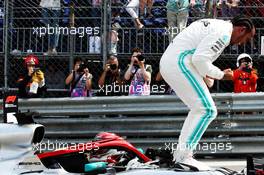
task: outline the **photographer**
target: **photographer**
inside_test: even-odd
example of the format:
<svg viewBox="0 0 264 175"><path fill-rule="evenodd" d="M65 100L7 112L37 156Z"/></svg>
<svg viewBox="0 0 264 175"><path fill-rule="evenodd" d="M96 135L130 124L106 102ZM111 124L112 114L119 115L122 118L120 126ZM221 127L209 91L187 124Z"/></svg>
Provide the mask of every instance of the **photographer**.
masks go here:
<svg viewBox="0 0 264 175"><path fill-rule="evenodd" d="M68 76L65 81L66 85L69 85L70 83L70 96L73 97L82 97L91 96L90 93L92 86L92 78L93 76L89 72L88 66L83 62L81 58L75 58L74 61L74 68Z"/></svg>
<svg viewBox="0 0 264 175"><path fill-rule="evenodd" d="M150 95L150 86L152 69L151 65L145 65L145 59L143 55L142 54L142 50L138 48L134 48L132 51L131 61L129 66L128 67L127 71L126 71L124 76L125 80L129 82L130 83L129 90L129 95L139 96L144 95Z"/></svg>
<svg viewBox="0 0 264 175"><path fill-rule="evenodd" d="M252 57L251 59L250 55L244 53L240 55L239 55L237 59L237 69L233 71L234 93L249 92L256 92L258 75L256 70L252 68L253 64L252 61Z"/></svg>
<svg viewBox="0 0 264 175"><path fill-rule="evenodd" d="M113 56L110 56L105 65L104 68L103 72L100 77L98 83L100 89L98 93L99 96L106 96L104 95L111 96L117 96L121 95L121 88L115 88L117 86L121 86L122 84L122 82L120 72L119 65L117 57ZM119 89L119 91L117 90Z"/></svg>
<svg viewBox="0 0 264 175"><path fill-rule="evenodd" d="M43 97L45 92L46 92L47 87L46 89L44 74L40 69L38 66L39 66L39 62L38 58L34 55L28 55L24 60L24 67L25 69L22 74L19 78L17 82L18 88L18 96L21 98L28 98L37 97L35 98Z"/></svg>

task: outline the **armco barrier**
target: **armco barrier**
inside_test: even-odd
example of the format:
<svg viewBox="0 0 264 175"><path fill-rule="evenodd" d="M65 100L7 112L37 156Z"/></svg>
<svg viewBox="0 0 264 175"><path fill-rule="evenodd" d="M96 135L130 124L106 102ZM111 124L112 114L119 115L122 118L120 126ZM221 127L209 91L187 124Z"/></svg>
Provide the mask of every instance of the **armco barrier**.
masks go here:
<svg viewBox="0 0 264 175"><path fill-rule="evenodd" d="M134 144L143 148L150 147L176 148L175 146L183 123L189 109L175 96L160 96L132 97L122 96L120 97L103 97L81 98L65 98L43 99L28 99L19 100L19 110L24 111L30 110L38 112L41 117L36 118L36 121L46 126L46 131L45 142L49 141L72 142L84 142L94 137L97 133L102 131L113 132L126 137ZM218 109L218 116L210 125L203 137L198 152L198 153L229 154L264 153L264 118L263 114L264 110L264 93L238 94L227 93L225 94L212 94Z"/></svg>

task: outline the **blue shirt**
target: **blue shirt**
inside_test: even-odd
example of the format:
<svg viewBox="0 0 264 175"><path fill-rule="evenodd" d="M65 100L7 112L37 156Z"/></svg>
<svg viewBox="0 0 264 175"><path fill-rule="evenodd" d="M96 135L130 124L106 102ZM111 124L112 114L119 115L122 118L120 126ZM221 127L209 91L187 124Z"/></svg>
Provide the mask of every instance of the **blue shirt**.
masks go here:
<svg viewBox="0 0 264 175"><path fill-rule="evenodd" d="M189 2L189 0L168 0L166 7L167 7L167 10L172 11L178 13L176 12L186 11L188 10Z"/></svg>

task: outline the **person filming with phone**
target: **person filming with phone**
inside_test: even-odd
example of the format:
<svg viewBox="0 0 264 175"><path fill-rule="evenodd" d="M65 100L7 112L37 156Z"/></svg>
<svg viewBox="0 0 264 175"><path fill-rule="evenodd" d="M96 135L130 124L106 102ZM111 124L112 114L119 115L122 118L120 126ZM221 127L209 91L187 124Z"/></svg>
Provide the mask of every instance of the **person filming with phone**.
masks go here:
<svg viewBox="0 0 264 175"><path fill-rule="evenodd" d="M233 71L234 93L249 92L256 92L257 84L258 77L257 72L254 68L253 70L253 64L251 56L245 53L241 54L240 54L237 59L237 69Z"/></svg>

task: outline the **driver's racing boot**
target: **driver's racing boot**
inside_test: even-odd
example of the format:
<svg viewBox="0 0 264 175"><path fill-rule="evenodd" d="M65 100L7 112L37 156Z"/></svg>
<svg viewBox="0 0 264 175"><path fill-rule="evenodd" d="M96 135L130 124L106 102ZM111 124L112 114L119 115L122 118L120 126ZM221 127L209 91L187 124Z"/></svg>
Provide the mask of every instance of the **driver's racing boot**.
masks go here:
<svg viewBox="0 0 264 175"><path fill-rule="evenodd" d="M174 151L173 156L174 162L177 163L182 163L188 165L194 166L195 167L200 171L205 171L212 170L209 166L202 162L198 161L193 158L193 154L192 151L186 150L176 150L178 151Z"/></svg>

